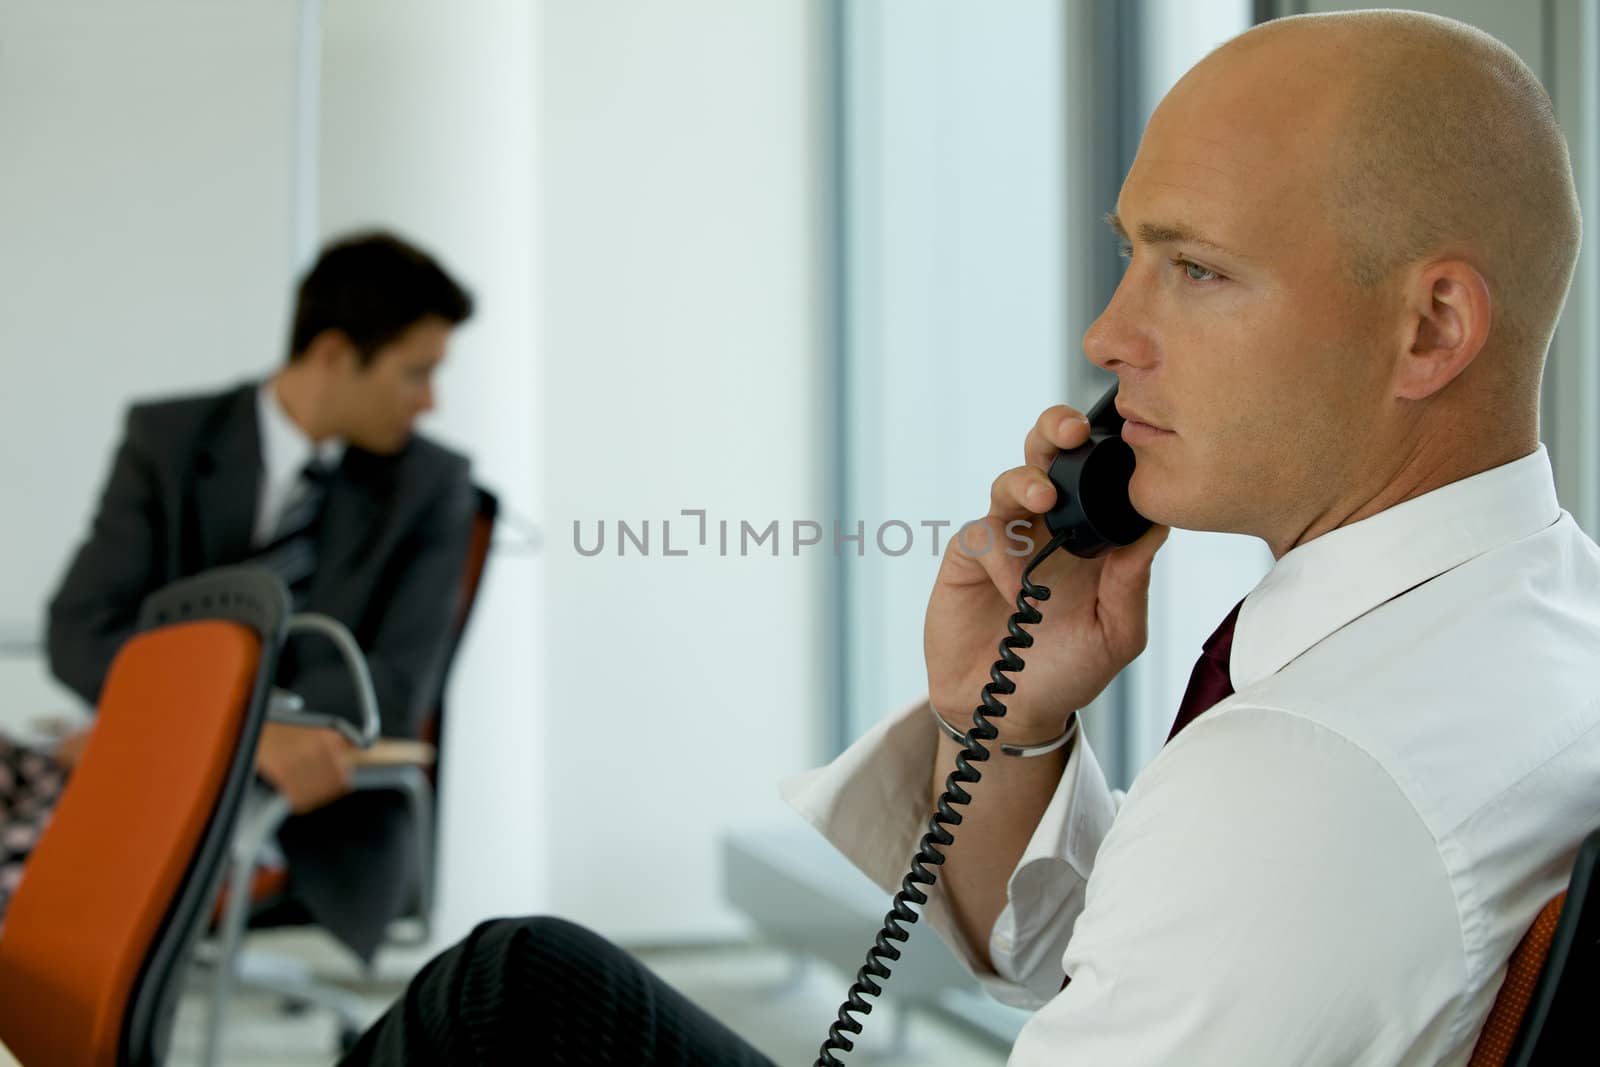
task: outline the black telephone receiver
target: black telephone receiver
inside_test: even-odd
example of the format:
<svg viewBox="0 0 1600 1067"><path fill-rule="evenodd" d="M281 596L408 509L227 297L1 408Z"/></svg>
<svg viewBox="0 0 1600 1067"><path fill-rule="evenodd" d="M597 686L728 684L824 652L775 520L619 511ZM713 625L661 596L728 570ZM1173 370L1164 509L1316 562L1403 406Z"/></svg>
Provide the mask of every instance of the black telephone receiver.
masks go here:
<svg viewBox="0 0 1600 1067"><path fill-rule="evenodd" d="M1014 614L1008 619L1008 635L1000 641L1000 658L995 662L957 759L914 858L863 966L859 969L813 1067L843 1067L833 1052L853 1050L852 1034L859 1034L863 1024L851 1014L869 1014L873 1007L863 997L879 995L891 972L887 964L901 958L895 943L910 938L902 923L915 923L920 916L907 905L928 902L920 886L933 886L945 856L939 850L954 842L950 829L963 821L955 806L968 804L972 797L962 786L981 780L977 765L990 757L982 741L993 741L999 733L989 720L1003 717L1007 711L997 696L1012 693L1016 684L1004 675L1022 670L1024 663L1014 649L1031 647L1034 638L1021 627L1039 622L1042 616L1031 601L1047 600L1050 590L1029 580L1033 570L1059 547L1088 559L1137 540L1152 524L1132 506L1127 487L1135 466L1135 455L1119 434L1125 421L1114 406L1118 388L1114 385L1089 410L1090 438L1084 445L1057 454L1047 473L1057 491L1057 502L1044 517L1052 538L1025 568Z"/></svg>
<svg viewBox="0 0 1600 1067"><path fill-rule="evenodd" d="M1134 452L1119 435L1125 420L1115 408L1118 387L1114 384L1087 413L1091 436L1085 445L1059 453L1047 472L1057 491L1057 503L1045 516L1046 526L1054 536L1065 537L1061 545L1078 557L1093 558L1112 548L1133 543L1152 525L1134 509L1127 488L1135 466Z"/></svg>

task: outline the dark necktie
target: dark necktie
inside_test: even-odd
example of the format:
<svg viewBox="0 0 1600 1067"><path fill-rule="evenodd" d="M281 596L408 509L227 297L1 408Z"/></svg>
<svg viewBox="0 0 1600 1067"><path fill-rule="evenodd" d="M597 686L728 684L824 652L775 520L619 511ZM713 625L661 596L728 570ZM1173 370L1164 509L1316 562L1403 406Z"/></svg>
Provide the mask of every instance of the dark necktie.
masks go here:
<svg viewBox="0 0 1600 1067"><path fill-rule="evenodd" d="M1173 726L1168 737L1169 741L1201 714L1234 692L1229 672L1229 663L1236 621L1243 603L1242 599L1229 613L1203 646L1203 650L1194 667Z"/></svg>
<svg viewBox="0 0 1600 1067"><path fill-rule="evenodd" d="M314 460L303 469L301 477L275 527L271 541L254 555L253 562L266 567L279 577L289 589L296 609L301 607L317 563L317 539L323 508L332 474L332 469Z"/></svg>

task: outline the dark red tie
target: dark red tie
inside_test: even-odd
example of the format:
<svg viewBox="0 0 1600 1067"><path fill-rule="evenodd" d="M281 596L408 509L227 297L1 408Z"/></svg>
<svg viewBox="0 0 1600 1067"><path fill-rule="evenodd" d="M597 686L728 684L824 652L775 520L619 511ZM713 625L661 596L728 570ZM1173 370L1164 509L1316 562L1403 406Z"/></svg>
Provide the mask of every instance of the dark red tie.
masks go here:
<svg viewBox="0 0 1600 1067"><path fill-rule="evenodd" d="M1168 737L1169 741L1201 714L1234 692L1229 673L1229 665L1235 625L1243 601L1241 600L1228 614L1204 645L1202 653L1194 667L1173 726Z"/></svg>

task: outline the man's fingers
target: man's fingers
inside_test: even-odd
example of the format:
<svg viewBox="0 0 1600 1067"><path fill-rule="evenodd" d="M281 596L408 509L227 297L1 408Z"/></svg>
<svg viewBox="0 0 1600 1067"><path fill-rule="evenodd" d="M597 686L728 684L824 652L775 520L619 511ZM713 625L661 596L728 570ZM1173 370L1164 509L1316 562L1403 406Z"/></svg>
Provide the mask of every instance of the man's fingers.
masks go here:
<svg viewBox="0 0 1600 1067"><path fill-rule="evenodd" d="M1148 594L1153 559L1170 534L1170 527L1155 524L1133 544L1116 549L1107 555L1106 564L1101 576L1101 599L1122 606L1142 606Z"/></svg>
<svg viewBox="0 0 1600 1067"><path fill-rule="evenodd" d="M353 773L352 745L341 735L329 730L330 735L322 740L321 751L323 772L322 777L327 788L333 791L330 799L349 789Z"/></svg>
<svg viewBox="0 0 1600 1067"><path fill-rule="evenodd" d="M339 732L326 728L269 724L270 733L264 731L262 748L258 758L263 775L286 797L296 814L314 810L348 792L353 782L353 747Z"/></svg>
<svg viewBox="0 0 1600 1067"><path fill-rule="evenodd" d="M997 477L991 486L990 515L1005 520L1033 516L1048 511L1055 503L1056 492L1045 471L1037 466L1024 466L1009 470Z"/></svg>
<svg viewBox="0 0 1600 1067"><path fill-rule="evenodd" d="M959 584L982 581L992 585L999 595L1009 601L1014 599L1020 587L1022 573L1028 563L1047 542L1050 535L1042 520L1032 516L1010 519L992 514L965 525L961 533L950 540L945 554L947 567L955 568L944 573ZM1074 574L1079 568L1069 568Z"/></svg>
<svg viewBox="0 0 1600 1067"><path fill-rule="evenodd" d="M1026 464L1046 471L1057 452L1083 445L1089 438L1089 425L1081 413L1065 405L1056 405L1044 411L1026 437L1024 449Z"/></svg>

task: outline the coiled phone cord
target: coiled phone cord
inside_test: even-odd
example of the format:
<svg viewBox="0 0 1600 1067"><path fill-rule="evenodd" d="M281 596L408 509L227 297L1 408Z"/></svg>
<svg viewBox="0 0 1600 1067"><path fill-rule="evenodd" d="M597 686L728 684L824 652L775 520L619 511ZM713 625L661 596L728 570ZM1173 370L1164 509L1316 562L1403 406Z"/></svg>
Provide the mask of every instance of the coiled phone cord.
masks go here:
<svg viewBox="0 0 1600 1067"><path fill-rule="evenodd" d="M1017 686L1006 674L1020 672L1026 664L1014 650L1030 648L1035 638L1021 627L1036 624L1043 617L1031 601L1043 602L1051 596L1049 588L1030 581L1033 570L1069 539L1065 530L1055 536L1025 567L1014 612L1007 621L1008 635L999 642L999 657L989 670L991 680L982 690L981 705L973 711L973 727L965 733L963 749L958 755L912 863L876 937L820 1049L812 1067L845 1067L833 1052L850 1052L855 1042L845 1034L860 1034L863 1024L851 1014L869 1015L873 1007L864 997L882 995L878 979L888 980L892 970L885 961L899 961L902 952L893 942L905 942L910 936L901 923L915 923L920 916L908 904L924 905L929 898L919 886L933 886L938 875L929 866L941 866L946 858L942 851L954 841L948 826L958 826L964 818L954 807L970 804L972 797L962 786L978 782L983 775L973 764L989 760L990 752L982 742L997 739L998 731L989 720L1003 718L1008 711L996 695L1011 695Z"/></svg>

